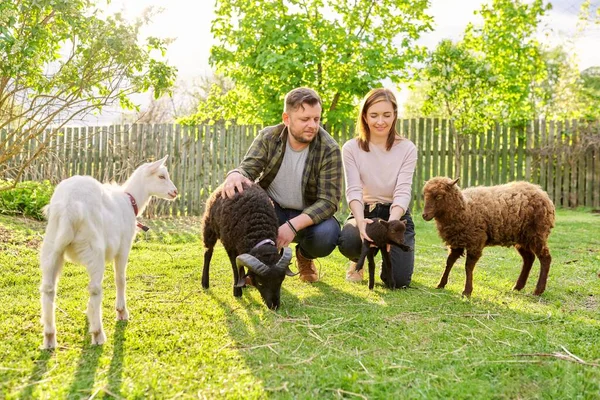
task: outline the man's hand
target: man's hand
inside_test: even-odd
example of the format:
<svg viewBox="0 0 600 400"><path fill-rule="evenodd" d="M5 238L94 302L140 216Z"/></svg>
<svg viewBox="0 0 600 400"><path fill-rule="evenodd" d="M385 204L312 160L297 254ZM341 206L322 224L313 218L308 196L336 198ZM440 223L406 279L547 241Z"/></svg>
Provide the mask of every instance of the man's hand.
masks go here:
<svg viewBox="0 0 600 400"><path fill-rule="evenodd" d="M236 171L229 174L226 178L223 187L223 192L227 198L231 198L235 195L235 191L236 187L239 193L243 192L243 188L242 184L246 183L250 185L254 184L250 180L240 173Z"/></svg>
<svg viewBox="0 0 600 400"><path fill-rule="evenodd" d="M278 230L277 245L278 249L280 249L284 247L286 247L294 240L295 236L295 234L288 225L289 224L285 223L279 227Z"/></svg>

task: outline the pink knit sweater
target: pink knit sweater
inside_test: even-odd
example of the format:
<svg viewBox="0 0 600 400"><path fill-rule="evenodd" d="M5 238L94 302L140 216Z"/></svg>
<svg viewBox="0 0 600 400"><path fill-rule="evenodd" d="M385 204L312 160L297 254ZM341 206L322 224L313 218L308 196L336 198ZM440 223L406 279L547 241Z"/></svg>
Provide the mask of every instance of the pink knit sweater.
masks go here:
<svg viewBox="0 0 600 400"><path fill-rule="evenodd" d="M346 188L346 198L349 205L352 200L359 200L363 205L374 203L390 203L401 207L406 211L411 199L411 186L417 158L417 147L408 139L404 138L395 142L389 152L371 144L369 153L361 150L356 139L351 139L344 144L342 149Z"/></svg>

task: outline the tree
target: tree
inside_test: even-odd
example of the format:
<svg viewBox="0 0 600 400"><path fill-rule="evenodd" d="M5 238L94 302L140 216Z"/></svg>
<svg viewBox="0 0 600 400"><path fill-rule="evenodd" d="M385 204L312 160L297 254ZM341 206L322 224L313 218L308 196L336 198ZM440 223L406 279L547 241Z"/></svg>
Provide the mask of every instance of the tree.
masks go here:
<svg viewBox="0 0 600 400"><path fill-rule="evenodd" d="M167 41L150 37L144 45L138 44L139 29L153 16L148 14L134 24L127 24L120 15L103 18L90 0L23 0L0 2L0 130L7 129L7 134L0 139L0 175L15 177L15 185L29 164L47 150L53 133L45 135L46 128L58 129L71 121L115 103L124 108L136 108L128 96L133 93L151 90L157 98L170 89L177 71L155 56L163 57ZM37 142L34 153L28 153L28 144L31 140ZM10 161L17 157L21 158L21 165Z"/></svg>
<svg viewBox="0 0 600 400"><path fill-rule="evenodd" d="M258 122L253 114L245 114L240 111L252 107L248 102L250 97L243 90L243 88L238 87L228 78L218 73L205 76L196 81L188 91L188 95L196 100L197 106L194 114L188 115L178 119L178 123L185 125L212 124L218 123L225 124L235 122L241 124L253 124Z"/></svg>
<svg viewBox="0 0 600 400"><path fill-rule="evenodd" d="M580 94L581 103L583 104L583 114L587 119L596 120L600 119L600 67L596 66L597 67L590 67L581 72L582 82L582 86Z"/></svg>
<svg viewBox="0 0 600 400"><path fill-rule="evenodd" d="M479 12L485 23L479 28L470 23L466 29L464 41L467 48L484 55L491 68L491 73L496 79L493 90L489 92L489 105L492 114L510 123L517 123L535 116L535 85L545 79L546 70L540 43L534 38L541 18L552 5L544 4L544 0L535 0L529 3L517 0L494 0L491 5L483 5Z"/></svg>
<svg viewBox="0 0 600 400"><path fill-rule="evenodd" d="M427 115L443 117L450 119L450 128L455 139L455 173L458 177L460 169L460 161L464 139L464 135L481 131L489 126L490 120L488 112L489 103L486 95L496 83L497 77L492 74L489 62L483 57L479 57L466 47L465 42L454 43L450 40L442 40L428 58L422 76L427 84L426 88L427 93L422 110Z"/></svg>
<svg viewBox="0 0 600 400"><path fill-rule="evenodd" d="M431 17L425 14L428 0L377 0L349 2L345 0L283 0L271 1L217 0L212 32L218 44L212 47L210 63L220 73L234 80L236 91L232 94L239 103L226 102L223 107L235 110L232 115L254 115L257 121L271 123L281 118L284 94L296 86L308 86L314 88L322 97L324 104L324 120L330 124L354 118L355 101L388 77L396 84L409 77L411 63L422 59L425 54L424 49L414 43L422 33L430 30Z"/></svg>
<svg viewBox="0 0 600 400"><path fill-rule="evenodd" d="M469 24L466 29L464 39L456 43L444 39L428 57L420 76L428 83L429 88L423 109L428 114L436 114L450 118L450 128L455 134L455 175L460 172L460 156L464 135L484 131L495 120L515 125L535 116L536 100L541 97L537 90L539 85L546 77L546 69L540 45L534 38L540 18L550 6L544 5L543 0L535 0L529 4L512 0L493 0L491 5L484 4L478 13L483 17L483 26Z"/></svg>
<svg viewBox="0 0 600 400"><path fill-rule="evenodd" d="M581 100L582 82L574 51L569 51L561 46L542 52L546 71L545 77L542 81L536 82L534 90L535 96L536 111L533 117L541 117L549 119L562 119L579 118L583 116L584 105Z"/></svg>

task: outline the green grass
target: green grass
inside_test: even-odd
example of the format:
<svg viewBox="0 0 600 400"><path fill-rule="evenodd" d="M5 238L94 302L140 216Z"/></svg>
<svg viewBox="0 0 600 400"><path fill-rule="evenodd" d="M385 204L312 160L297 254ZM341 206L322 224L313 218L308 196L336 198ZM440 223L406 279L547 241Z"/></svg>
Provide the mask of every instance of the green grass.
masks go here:
<svg viewBox="0 0 600 400"><path fill-rule="evenodd" d="M446 290L434 289L442 272L446 253L432 223L426 223L416 215L417 247L412 289L389 292L378 281L374 290L369 292L366 281L355 285L344 280L346 261L338 252L318 261L322 280L315 284L301 283L298 278L286 278L282 290L282 308L277 312L268 311L254 288L245 289L242 299L232 297L232 274L222 246L214 251L210 289L205 291L200 286L202 255L198 219L148 221L152 234L139 234L128 264L128 303L131 319L117 324L114 311L115 294L112 267L105 274L103 308L107 344L92 348L86 324L87 276L84 267L66 264L59 285L57 305L58 348L53 352L39 350L42 338L40 321L38 252L44 223L0 216L0 398L227 398L319 399L323 398L418 399L583 399L600 398L600 278L600 217L584 211L560 211L550 242L553 261L546 292L540 297L531 296L540 269L537 260L524 292L511 291L520 269L520 258L513 248L487 248L475 271L473 297L469 300L461 297L464 283L464 258L457 263Z"/></svg>

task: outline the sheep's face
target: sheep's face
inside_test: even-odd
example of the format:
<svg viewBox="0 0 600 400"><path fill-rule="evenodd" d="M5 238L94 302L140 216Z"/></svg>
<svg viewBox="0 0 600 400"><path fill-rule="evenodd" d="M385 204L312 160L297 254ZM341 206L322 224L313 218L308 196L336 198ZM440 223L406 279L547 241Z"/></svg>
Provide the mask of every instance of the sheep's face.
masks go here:
<svg viewBox="0 0 600 400"><path fill-rule="evenodd" d="M458 179L452 180L448 178L436 177L426 182L426 183L423 189L425 203L422 216L424 220L429 221L436 217L438 217L444 212L445 208L443 205L445 201L457 187L454 187L458 181Z"/></svg>
<svg viewBox="0 0 600 400"><path fill-rule="evenodd" d="M424 200L425 202L422 216L425 221L429 221L436 216L436 210L440 206L436 203L440 203L443 199L444 195L441 191L432 191L424 193ZM436 209L436 204L438 206Z"/></svg>
<svg viewBox="0 0 600 400"><path fill-rule="evenodd" d="M288 247L284 248L280 254L273 244L272 254L275 258L263 256L263 259L271 258L272 262L265 263L251 254L245 253L236 257L236 264L239 268L244 267L248 267L248 274L251 278L254 285L259 291L266 305L271 309L277 309L280 305L280 296L282 283L286 275L291 276L295 275L289 268L292 255L292 250ZM239 274L241 279L243 274Z"/></svg>
<svg viewBox="0 0 600 400"><path fill-rule="evenodd" d="M175 186L171 180L167 169L164 164L168 156L166 156L162 159L151 163L147 163L145 166L146 179L145 184L149 194L161 198L169 200L174 200L177 196L178 192Z"/></svg>
<svg viewBox="0 0 600 400"><path fill-rule="evenodd" d="M268 274L262 275L257 274L249 270L249 274L252 278L254 285L255 285L268 308L275 310L279 308L280 304L281 288L285 276L285 271L274 267Z"/></svg>
<svg viewBox="0 0 600 400"><path fill-rule="evenodd" d="M399 220L395 220L387 222L388 233L387 231L387 239L389 243L395 244L401 246L404 244L404 239L406 228L406 222ZM381 222L386 222L385 220Z"/></svg>

